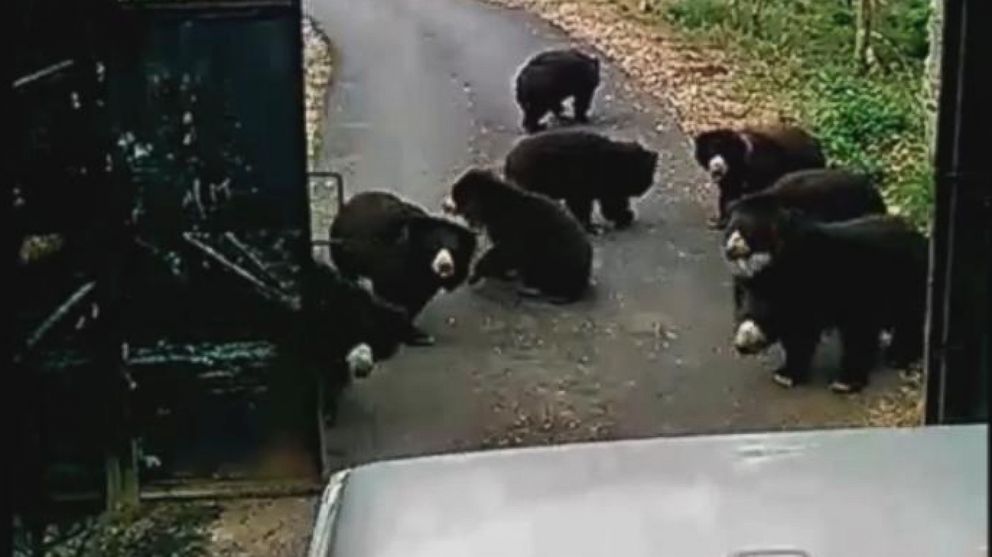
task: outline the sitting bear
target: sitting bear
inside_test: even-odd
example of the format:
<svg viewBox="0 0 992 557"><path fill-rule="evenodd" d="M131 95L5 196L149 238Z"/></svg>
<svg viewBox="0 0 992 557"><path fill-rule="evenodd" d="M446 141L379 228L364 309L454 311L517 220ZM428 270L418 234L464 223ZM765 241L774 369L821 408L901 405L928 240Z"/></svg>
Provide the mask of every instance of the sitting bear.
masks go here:
<svg viewBox="0 0 992 557"><path fill-rule="evenodd" d="M541 52L529 60L519 71L516 78L516 99L524 114L522 126L529 134L544 128L540 121L549 111L557 117L561 117L564 109L562 104L569 96L573 98L574 119L579 122L587 122L587 114L595 91L599 84L600 63L598 59L572 48Z"/></svg>
<svg viewBox="0 0 992 557"><path fill-rule="evenodd" d="M469 281L470 285L485 277L506 278L510 272L516 272L526 287L537 291L559 304L579 300L590 285L593 252L591 244L579 222L556 202L544 196L526 191L501 179L491 171L474 168L467 171L455 181L445 202L445 209L466 219L471 225L484 228L493 245L479 260Z"/></svg>
<svg viewBox="0 0 992 557"><path fill-rule="evenodd" d="M473 232L461 225L444 218L430 215L423 209L388 192L374 191L356 194L341 207L330 228L332 260L343 275L353 279L367 278L377 296L404 308L412 320L439 290L451 291L457 288L467 277L477 242ZM412 344L432 344L433 338L413 326L413 335L408 341Z"/></svg>
<svg viewBox="0 0 992 557"><path fill-rule="evenodd" d="M823 222L841 221L874 214L886 214L886 205L880 193L868 176L838 169L814 169L786 174L768 189L742 197L729 205L730 222L724 232L724 256L731 265L731 272L736 275L751 276L771 262L775 249L774 238L762 235L769 230L764 225L775 212L783 208L802 213L809 218Z"/></svg>
<svg viewBox="0 0 992 557"><path fill-rule="evenodd" d="M741 354L754 354L779 341L785 352L785 364L773 373L775 381L784 386L792 386L805 380L813 354L822 334L829 329L837 329L842 343L841 371L830 386L836 392L854 392L867 384L869 370L874 365L882 330L891 330L894 336L885 356L891 365L904 368L922 354L928 260L928 243L925 237L901 219L885 215L873 215L840 222L823 223L784 209L769 212L754 233L776 244L774 261L761 272L750 277L734 276L735 319L736 327L734 346Z"/></svg>
<svg viewBox="0 0 992 557"><path fill-rule="evenodd" d="M723 128L707 131L697 135L694 140L696 161L707 171L719 190L718 212L710 224L718 229L726 225L728 203L746 194L759 191L767 188L786 173L804 169L825 168L826 161L819 141L803 130L793 126L769 126L765 127L750 127L737 130Z"/></svg>
<svg viewBox="0 0 992 557"><path fill-rule="evenodd" d="M635 142L616 141L601 135L584 131L570 130L547 132L524 138L517 143L506 157L504 171L506 178L527 190L565 201L572 213L587 229L592 230L591 215L593 202L598 201L600 214L619 228L625 228L632 223L634 216L629 200L643 195L652 185L659 155Z"/></svg>

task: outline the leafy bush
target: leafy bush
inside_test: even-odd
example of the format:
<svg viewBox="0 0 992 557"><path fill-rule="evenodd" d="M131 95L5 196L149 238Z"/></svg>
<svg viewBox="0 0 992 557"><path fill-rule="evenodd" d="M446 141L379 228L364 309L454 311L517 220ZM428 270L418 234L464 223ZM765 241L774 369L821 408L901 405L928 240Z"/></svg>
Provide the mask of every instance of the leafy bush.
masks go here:
<svg viewBox="0 0 992 557"><path fill-rule="evenodd" d="M919 117L911 107L912 101L877 83L853 77L849 74L828 70L816 72L806 85L808 89L806 102L800 103L805 112L803 117L821 139L832 158L848 165L875 171L880 170L878 157L893 147L904 135L917 132L914 117Z"/></svg>
<svg viewBox="0 0 992 557"><path fill-rule="evenodd" d="M730 9L726 2L718 0L697 0L690 2L686 1L674 3L666 13L668 20L685 28L694 30L707 29L723 25L729 22Z"/></svg>
<svg viewBox="0 0 992 557"><path fill-rule="evenodd" d="M928 38L928 23L930 14L929 5L925 0L902 0L889 3L889 9L884 15L881 21L881 35L890 39L891 43L897 47L897 54L922 62L926 57L929 49Z"/></svg>

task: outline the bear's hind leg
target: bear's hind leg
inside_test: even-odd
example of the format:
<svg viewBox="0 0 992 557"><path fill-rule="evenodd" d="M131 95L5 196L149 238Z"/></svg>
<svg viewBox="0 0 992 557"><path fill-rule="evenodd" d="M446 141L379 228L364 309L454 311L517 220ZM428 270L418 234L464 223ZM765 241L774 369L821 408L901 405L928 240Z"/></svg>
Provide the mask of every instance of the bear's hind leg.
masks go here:
<svg viewBox="0 0 992 557"><path fill-rule="evenodd" d="M493 246L480 257L473 270L472 274L468 280L468 284L472 285L476 283L480 280L488 277L500 279L508 279L513 269L507 260L503 251L497 246Z"/></svg>
<svg viewBox="0 0 992 557"><path fill-rule="evenodd" d="M865 326L866 327L845 327L840 330L842 346L842 353L840 373L830 386L831 391L841 393L851 393L858 392L867 385L869 372L876 362L880 332L878 328Z"/></svg>
<svg viewBox="0 0 992 557"><path fill-rule="evenodd" d="M785 353L785 363L773 373L773 380L782 387L791 388L806 381L812 358L819 340L819 333L814 331L806 332L793 332L781 338L781 343Z"/></svg>
<svg viewBox="0 0 992 557"><path fill-rule="evenodd" d="M891 344L887 347L884 357L886 364L897 369L905 369L922 357L924 325L915 320L908 323L897 325L893 332Z"/></svg>
<svg viewBox="0 0 992 557"><path fill-rule="evenodd" d="M591 220L593 200L588 198L576 197L571 197L564 200L571 213L588 232L595 234L597 231Z"/></svg>
<svg viewBox="0 0 992 557"><path fill-rule="evenodd" d="M629 227L633 222L635 216L628 198L620 198L616 199L599 199L600 211L603 217L613 223L617 229L624 229Z"/></svg>
<svg viewBox="0 0 992 557"><path fill-rule="evenodd" d="M527 133L534 133L542 130L546 127L540 122L548 111L546 106L530 103L522 105L524 116L522 122L522 126Z"/></svg>
<svg viewBox="0 0 992 557"><path fill-rule="evenodd" d="M590 108L594 90L590 88L579 92L574 96L573 105L575 121L581 123L588 123L589 121L588 113Z"/></svg>

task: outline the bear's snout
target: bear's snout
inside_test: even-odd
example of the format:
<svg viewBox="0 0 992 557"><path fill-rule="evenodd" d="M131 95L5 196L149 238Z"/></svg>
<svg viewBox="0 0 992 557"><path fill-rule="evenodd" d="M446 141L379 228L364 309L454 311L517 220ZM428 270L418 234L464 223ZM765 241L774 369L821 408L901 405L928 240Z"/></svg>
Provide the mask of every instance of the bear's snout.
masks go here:
<svg viewBox="0 0 992 557"><path fill-rule="evenodd" d="M437 252L437 253L431 264L432 269L437 276L443 279L451 278L455 272L455 264L454 259L451 253L447 248L443 248Z"/></svg>
<svg viewBox="0 0 992 557"><path fill-rule="evenodd" d="M719 181L727 174L728 168L726 160L721 155L716 155L709 160L707 167L709 173L712 179Z"/></svg>
<svg viewBox="0 0 992 557"><path fill-rule="evenodd" d="M360 343L352 348L346 356L346 362L350 373L353 378L363 378L370 375L375 366L374 358L372 349L367 343Z"/></svg>
<svg viewBox="0 0 992 557"><path fill-rule="evenodd" d="M452 197L449 195L444 198L441 203L441 207L443 212L450 215L453 215L457 213L457 206Z"/></svg>
<svg viewBox="0 0 992 557"><path fill-rule="evenodd" d="M734 339L734 347L740 353L746 355L754 354L764 349L768 343L767 337L760 327L752 320L749 319L742 322L737 329Z"/></svg>
<svg viewBox="0 0 992 557"><path fill-rule="evenodd" d="M726 257L731 260L745 258L751 254L751 250L750 246L739 230L734 230L728 237L724 247L724 252Z"/></svg>

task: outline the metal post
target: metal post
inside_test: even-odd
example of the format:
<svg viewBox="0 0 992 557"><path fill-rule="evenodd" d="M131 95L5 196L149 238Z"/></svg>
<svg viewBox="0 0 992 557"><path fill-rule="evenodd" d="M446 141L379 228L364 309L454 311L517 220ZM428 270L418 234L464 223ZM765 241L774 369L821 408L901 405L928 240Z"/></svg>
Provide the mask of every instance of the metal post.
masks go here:
<svg viewBox="0 0 992 557"><path fill-rule="evenodd" d="M992 48L992 41L984 26L989 20L989 3L985 0L948 0L946 4L936 159L936 199L931 247L931 266L928 299L927 348L926 423L931 424L980 422L988 420L988 376L990 364L990 318L992 306L992 176L986 162L985 135L991 126L988 99L992 98L983 59Z"/></svg>

